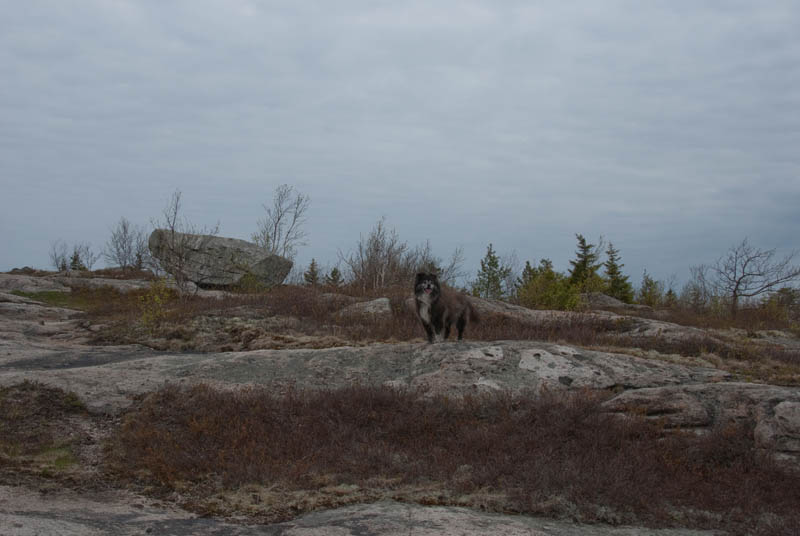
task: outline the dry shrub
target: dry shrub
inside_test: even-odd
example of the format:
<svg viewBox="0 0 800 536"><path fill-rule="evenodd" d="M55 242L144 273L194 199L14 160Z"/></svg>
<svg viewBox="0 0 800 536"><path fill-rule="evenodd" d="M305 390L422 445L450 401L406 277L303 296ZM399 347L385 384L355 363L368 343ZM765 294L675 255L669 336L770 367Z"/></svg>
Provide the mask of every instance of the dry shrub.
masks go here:
<svg viewBox="0 0 800 536"><path fill-rule="evenodd" d="M36 382L25 381L18 384L0 388L0 464L5 455L25 455L35 453L42 449L64 441L64 434L59 423L71 415L86 414L86 408L74 393L68 392Z"/></svg>
<svg viewBox="0 0 800 536"><path fill-rule="evenodd" d="M157 278L155 274L152 271L144 269L109 267L100 269L94 270L89 274L90 277L99 278L103 278L123 280L146 280L151 281Z"/></svg>
<svg viewBox="0 0 800 536"><path fill-rule="evenodd" d="M749 331L766 330L790 330L797 329L797 321L792 319L785 311L769 307L760 306L740 308L736 316L731 316L728 308L717 310L695 310L683 307L673 307L661 308L650 312L642 310L633 311L621 310L620 314L633 314L640 317L666 321L681 325L709 329L726 329L731 328L744 329Z"/></svg>
<svg viewBox="0 0 800 536"><path fill-rule="evenodd" d="M598 334L598 341L602 340L606 344L627 347L633 346L647 350L654 350L664 354L677 354L685 356L698 356L708 353L712 353L724 359L738 360L756 363L771 359L789 365L800 366L800 350L773 344L732 344L709 337L698 336L675 339L669 339L660 337L642 338L632 338L622 333L604 336Z"/></svg>
<svg viewBox="0 0 800 536"><path fill-rule="evenodd" d="M491 493L504 497L495 508L507 511L575 517L580 520L721 528L740 534L763 529L766 517L777 527L795 526L800 518L800 474L776 467L756 451L750 424L719 429L704 437L681 433L664 436L658 424L638 418L622 419L602 412L600 404L606 395L588 393L498 394L449 398L441 396L426 399L413 391L361 386L323 392L292 391L280 396L259 388L221 392L204 385L181 389L172 385L150 395L128 416L116 437L112 465L122 476L146 475L168 487L215 480L228 490L247 484L276 485L288 491L313 490L332 483L370 488L380 482L384 496L399 488L438 486L440 504L469 504L470 494Z"/></svg>
<svg viewBox="0 0 800 536"><path fill-rule="evenodd" d="M340 338L357 342L421 340L425 336L415 313L408 305L411 294L407 287L397 286L363 294L353 287L338 289L333 293L323 287L283 285L257 293L233 293L221 298L170 295L169 299L160 304L158 311L163 325L164 335L174 331L175 325L187 325L197 316L236 316L243 313L267 317L275 315L295 317L303 320L294 329L309 335L334 335ZM535 323L500 314L483 314L479 323L469 323L465 332L466 340L529 340L559 342L584 346L636 347L668 354L696 356L711 352L724 359L758 362L773 360L792 366L800 366L800 350L762 343L755 344L727 343L714 338L698 336L679 339L630 337L626 335L635 319L615 320L592 315L555 316L551 319ZM93 321L113 324L119 328L104 331L95 336L97 342L137 342L137 335L129 330L142 319L142 300L148 298L148 289L122 293L110 287L96 289L74 288L72 294L54 293L59 297L53 304L71 306L86 310ZM339 315L339 311L354 299L361 301L377 297L389 297L392 315ZM42 300L45 293L28 294ZM749 314L745 308L740 316Z"/></svg>

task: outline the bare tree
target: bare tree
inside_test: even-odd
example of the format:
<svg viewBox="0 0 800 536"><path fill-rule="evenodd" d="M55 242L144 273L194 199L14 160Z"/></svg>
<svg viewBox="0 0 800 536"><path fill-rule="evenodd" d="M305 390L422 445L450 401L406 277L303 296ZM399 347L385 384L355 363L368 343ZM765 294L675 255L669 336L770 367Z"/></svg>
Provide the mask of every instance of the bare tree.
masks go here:
<svg viewBox="0 0 800 536"><path fill-rule="evenodd" d="M741 299L754 297L769 291L777 287L800 279L800 266L793 263L798 251L794 251L779 259L775 258L776 249L762 250L751 246L746 237L740 244L733 246L708 269L712 278L711 285L720 295L727 297L730 301L731 314L735 317Z"/></svg>
<svg viewBox="0 0 800 536"><path fill-rule="evenodd" d="M134 244L134 254L133 265L135 269L142 270L149 268L155 273L159 273L153 267L156 263L151 254L148 243L148 236L144 228L140 227L135 235Z"/></svg>
<svg viewBox="0 0 800 536"><path fill-rule="evenodd" d="M442 259L434 254L430 240L426 240L424 244L416 247L411 253L409 257L410 264L414 265L413 268L414 273L419 272L437 273L440 281L448 285L454 285L456 281L466 276L466 272L462 269L464 258L463 247L457 246L446 265Z"/></svg>
<svg viewBox="0 0 800 536"><path fill-rule="evenodd" d="M699 312L709 306L712 302L714 296L710 281L709 268L707 265L690 266L690 279L682 288L679 301L681 305Z"/></svg>
<svg viewBox="0 0 800 536"><path fill-rule="evenodd" d="M133 225L123 216L112 231L111 236L106 243L103 254L107 262L117 266L124 270L132 268L143 269L149 257L149 251L147 247L147 240L144 229L139 226Z"/></svg>
<svg viewBox="0 0 800 536"><path fill-rule="evenodd" d="M58 271L66 271L69 269L68 256L68 247L64 240L58 239L50 243L51 245L49 252L49 257L51 265Z"/></svg>
<svg viewBox="0 0 800 536"><path fill-rule="evenodd" d="M85 242L83 243L78 243L73 246L73 253L71 259L72 269L83 269L91 271L96 262L102 254L94 252L90 243Z"/></svg>
<svg viewBox="0 0 800 536"><path fill-rule="evenodd" d="M384 216L376 224L367 237L361 236L355 250L346 256L340 250L339 258L346 268L349 282L361 288L362 292L398 285L410 285L416 273L422 271L438 273L441 281L448 284L454 283L456 279L464 276L461 267L463 260L463 252L461 248L456 248L447 265L443 265L442 259L434 255L430 241L411 249L406 242L401 241L395 229L388 230Z"/></svg>
<svg viewBox="0 0 800 536"><path fill-rule="evenodd" d="M152 222L156 230L162 233L160 243L161 251L159 256L158 263L162 269L173 276L179 289L184 293L188 290L189 284L187 274L190 257L195 250L203 248L206 238L217 234L219 230L219 222L212 228L198 228L187 220L181 215L181 190L176 190L172 195L169 202L163 210L161 220L156 220Z"/></svg>
<svg viewBox="0 0 800 536"><path fill-rule="evenodd" d="M340 250L339 255L340 259L349 270L349 278L352 283L360 287L363 292L388 286L399 283L403 280L411 277L403 268L404 260L408 252L408 246L405 242L401 242L395 230L388 231L386 227L386 218L382 217L367 237L361 236L355 250L345 257Z"/></svg>
<svg viewBox="0 0 800 536"><path fill-rule="evenodd" d="M509 297L513 296L517 292L516 284L521 275L520 261L515 250L512 250L511 252L502 256L501 261L502 266L506 267L502 284L504 289L506 289L506 296Z"/></svg>
<svg viewBox="0 0 800 536"><path fill-rule="evenodd" d="M100 254L93 251L91 244L87 242L74 244L72 248L72 254L68 253L69 249L67 243L60 239L51 243L49 254L51 264L55 269L60 271L83 270L91 270L96 262L99 258Z"/></svg>
<svg viewBox="0 0 800 536"><path fill-rule="evenodd" d="M276 188L272 206L262 205L267 215L257 221L258 231L252 234L252 240L261 247L274 254L293 260L298 246L306 245L305 239L307 234L303 227L306 221L306 212L310 204L310 196L294 191L294 187L284 184Z"/></svg>

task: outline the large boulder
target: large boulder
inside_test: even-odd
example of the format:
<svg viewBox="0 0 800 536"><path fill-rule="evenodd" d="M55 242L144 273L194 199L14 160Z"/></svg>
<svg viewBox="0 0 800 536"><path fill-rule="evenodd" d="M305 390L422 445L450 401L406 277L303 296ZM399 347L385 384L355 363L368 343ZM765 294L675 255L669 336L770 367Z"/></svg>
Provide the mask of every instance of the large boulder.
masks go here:
<svg viewBox="0 0 800 536"><path fill-rule="evenodd" d="M678 385L665 385L629 390L604 403L605 409L612 413L628 414L632 412L661 422L665 429L688 430L701 433L732 424L752 422L755 426L753 433L757 445L770 454L778 461L787 463L795 467L800 467L800 391L795 387L790 387L722 381L709 383L693 383L684 382Z"/></svg>
<svg viewBox="0 0 800 536"><path fill-rule="evenodd" d="M215 236L172 232L157 228L149 237L148 246L153 256L158 259L167 271L177 278L187 279L202 287L223 287L235 285L245 276L253 276L258 282L271 286L281 284L292 268L292 261L280 256L266 252L254 243L238 239Z"/></svg>
<svg viewBox="0 0 800 536"><path fill-rule="evenodd" d="M389 298L383 297L368 301L355 303L344 308L339 313L340 315L349 316L353 315L384 316L391 315L392 311Z"/></svg>

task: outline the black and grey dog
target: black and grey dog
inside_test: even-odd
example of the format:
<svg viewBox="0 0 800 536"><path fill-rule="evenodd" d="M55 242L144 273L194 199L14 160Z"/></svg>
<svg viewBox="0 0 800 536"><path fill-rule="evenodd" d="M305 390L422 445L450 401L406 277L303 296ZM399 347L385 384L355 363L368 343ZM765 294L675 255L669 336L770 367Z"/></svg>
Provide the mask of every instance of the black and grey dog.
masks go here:
<svg viewBox="0 0 800 536"><path fill-rule="evenodd" d="M417 314L424 328L430 343L446 340L449 336L452 324L455 323L458 335L458 340L462 340L465 327L468 321L477 322L479 317L466 296L442 286L439 282L436 274L430 273L417 273L414 288L415 296L415 302Z"/></svg>

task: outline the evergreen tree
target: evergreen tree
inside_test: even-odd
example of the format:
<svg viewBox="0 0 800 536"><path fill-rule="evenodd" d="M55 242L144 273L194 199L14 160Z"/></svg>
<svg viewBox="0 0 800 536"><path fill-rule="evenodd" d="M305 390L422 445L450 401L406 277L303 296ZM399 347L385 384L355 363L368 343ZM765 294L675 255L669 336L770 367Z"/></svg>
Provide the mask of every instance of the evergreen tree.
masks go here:
<svg viewBox="0 0 800 536"><path fill-rule="evenodd" d="M87 269L81 258L79 251L75 250L71 256L70 265L70 270L79 271L84 271Z"/></svg>
<svg viewBox="0 0 800 536"><path fill-rule="evenodd" d="M577 287L571 284L567 276L554 270L552 262L548 259L542 259L537 267L532 267L527 263L517 291L517 299L520 305L531 308L540 309L572 310L577 308L580 303L579 291Z"/></svg>
<svg viewBox="0 0 800 536"><path fill-rule="evenodd" d="M678 304L678 297L676 292L670 287L665 294L663 301L665 306L671 308L675 308Z"/></svg>
<svg viewBox="0 0 800 536"><path fill-rule="evenodd" d="M572 268L569 275L569 280L571 284L577 287L584 292L599 290L603 287L597 272L601 265L599 262L599 251L602 247L602 239L597 246L587 243L586 239L580 234L575 234L578 241L578 249L576 253L576 259L570 261Z"/></svg>
<svg viewBox="0 0 800 536"><path fill-rule="evenodd" d="M637 294L637 301L641 304L647 305L653 307L660 305L663 300L663 284L659 281L655 280L644 270L641 286Z"/></svg>
<svg viewBox="0 0 800 536"><path fill-rule="evenodd" d="M619 262L619 251L614 246L610 242L606 251L607 259L603 265L605 269L606 281L606 293L610 296L615 298L625 303L631 303L633 300L633 288L629 281L628 276L623 275L621 269L625 265Z"/></svg>
<svg viewBox="0 0 800 536"><path fill-rule="evenodd" d="M319 276L318 265L313 257L307 271L303 275L305 282L309 285L314 286L318 285L319 281Z"/></svg>
<svg viewBox="0 0 800 536"><path fill-rule="evenodd" d="M325 285L335 287L339 287L342 283L342 279L341 274L337 267L335 267L325 276L324 281Z"/></svg>
<svg viewBox="0 0 800 536"><path fill-rule="evenodd" d="M538 272L537 269L532 267L529 261L526 260L525 265L520 277L516 280L516 285L517 293L521 289L528 285L536 276Z"/></svg>
<svg viewBox="0 0 800 536"><path fill-rule="evenodd" d="M506 289L504 289L504 282L511 272L511 268L501 265L500 260L494 251L491 242L487 249L487 254L480 262L481 267L478 273L477 278L472 284L472 295L479 297L497 299L502 299L506 294Z"/></svg>

